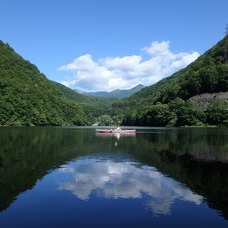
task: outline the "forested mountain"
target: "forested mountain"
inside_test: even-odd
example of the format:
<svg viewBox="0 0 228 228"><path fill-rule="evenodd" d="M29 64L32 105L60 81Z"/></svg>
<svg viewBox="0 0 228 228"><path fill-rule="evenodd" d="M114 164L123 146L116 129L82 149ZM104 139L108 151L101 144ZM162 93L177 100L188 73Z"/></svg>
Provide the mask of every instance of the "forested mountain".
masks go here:
<svg viewBox="0 0 228 228"><path fill-rule="evenodd" d="M110 100L95 97L89 96L82 94L79 93L59 83L52 81L50 81L54 87L66 97L70 100L77 103L80 103L87 117L88 123L89 124L90 124L94 123L99 116L106 115L111 115L111 105L109 101Z"/></svg>
<svg viewBox="0 0 228 228"><path fill-rule="evenodd" d="M194 125L204 123L225 125L228 121L228 107L227 101L216 101L211 104L206 111L203 112L200 108L195 107L188 99L193 96L205 93L211 93L224 92L228 91L228 60L227 56L228 48L228 35L209 50L203 55L184 69L181 70L169 77L164 79L153 85L145 88L131 96L113 104L114 110L123 110L125 117L122 124L131 125L173 126L188 125ZM218 112L218 116L211 117L216 113L216 109Z"/></svg>
<svg viewBox="0 0 228 228"><path fill-rule="evenodd" d="M6 44L0 41L0 125L25 125L30 126L37 125L41 126L46 125L58 125L62 126L69 125L99 124L108 125L118 124L122 120L123 125L167 126L202 125L228 125L228 102L226 99L220 100L214 98L219 97L216 93L228 91L228 35L225 38L187 67L169 77L164 79L153 85L142 89L131 96L114 102L115 98L102 98L87 96L76 92L56 82L50 81L38 70L36 66L25 60ZM194 96L206 93L212 97L206 106L195 100ZM141 85L140 84L130 92L140 89ZM121 92L121 89L113 92ZM205 97L203 94L200 98Z"/></svg>
<svg viewBox="0 0 228 228"><path fill-rule="evenodd" d="M36 66L25 60L20 56L7 44L0 41L0 125L62 125L82 125L87 123L86 116L80 104L72 101L65 96L58 90L53 85L42 73L40 73Z"/></svg>
<svg viewBox="0 0 228 228"><path fill-rule="evenodd" d="M146 87L140 84L139 84L134 87L130 89L125 90L119 89L114 90L110 92L103 91L95 92L91 92L83 93L90 96L91 96L107 98L119 98L119 99L123 98L128 97L139 91L143 88Z"/></svg>

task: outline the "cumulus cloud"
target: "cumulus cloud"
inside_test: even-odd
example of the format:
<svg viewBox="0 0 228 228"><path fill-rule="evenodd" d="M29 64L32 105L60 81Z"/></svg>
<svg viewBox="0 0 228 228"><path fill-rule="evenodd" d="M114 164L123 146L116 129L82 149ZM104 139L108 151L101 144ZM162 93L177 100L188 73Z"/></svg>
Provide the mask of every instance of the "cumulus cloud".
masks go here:
<svg viewBox="0 0 228 228"><path fill-rule="evenodd" d="M71 80L60 82L69 87L85 90L94 91L110 91L118 88L121 89L128 89L138 84L150 85L155 83L165 77L170 75L176 71L185 67L196 59L201 55L197 52L187 52L173 53L170 49L170 41L161 41L163 42L153 41L150 46L142 48L143 53L148 55L150 57L146 59L139 55L135 55L120 57L107 57L99 59L96 61L93 59L91 54L86 54L77 58L71 63L59 67L59 70L66 71L70 71L74 73L74 78Z"/></svg>
<svg viewBox="0 0 228 228"><path fill-rule="evenodd" d="M196 194L178 182L165 176L154 168L127 161L118 162L109 158L107 160L96 158L85 157L87 158L82 158L67 166L60 169L60 172L66 172L68 175L71 174L71 180L67 182L63 182L59 183L59 190L67 190L73 193L74 195L83 200L89 200L90 196L92 192L96 194L100 197L117 199L120 198L143 198L144 193L148 195L146 204L154 213L163 214L170 214L172 205L176 200L180 200L200 204L202 201L202 197Z"/></svg>

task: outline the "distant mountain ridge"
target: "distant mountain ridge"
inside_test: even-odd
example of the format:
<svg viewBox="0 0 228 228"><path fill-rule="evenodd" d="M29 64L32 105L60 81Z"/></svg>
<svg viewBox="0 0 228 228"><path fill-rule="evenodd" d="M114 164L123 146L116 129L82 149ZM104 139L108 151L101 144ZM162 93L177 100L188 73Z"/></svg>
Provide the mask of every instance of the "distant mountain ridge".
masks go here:
<svg viewBox="0 0 228 228"><path fill-rule="evenodd" d="M134 87L130 89L125 90L119 89L114 90L110 92L103 91L93 92L84 92L83 94L90 96L100 97L105 98L118 98L120 99L128 97L139 91L146 86L139 84ZM75 91L79 92L76 90L75 90Z"/></svg>

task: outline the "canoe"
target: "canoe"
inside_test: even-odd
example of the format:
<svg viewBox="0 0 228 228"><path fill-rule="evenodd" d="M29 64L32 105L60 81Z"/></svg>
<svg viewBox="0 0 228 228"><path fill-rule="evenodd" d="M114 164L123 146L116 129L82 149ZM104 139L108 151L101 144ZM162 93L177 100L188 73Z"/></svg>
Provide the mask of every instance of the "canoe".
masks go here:
<svg viewBox="0 0 228 228"><path fill-rule="evenodd" d="M96 129L96 132L101 133L121 133L119 134L126 133L124 134L128 133L127 134L131 133L135 133L136 130L134 129Z"/></svg>

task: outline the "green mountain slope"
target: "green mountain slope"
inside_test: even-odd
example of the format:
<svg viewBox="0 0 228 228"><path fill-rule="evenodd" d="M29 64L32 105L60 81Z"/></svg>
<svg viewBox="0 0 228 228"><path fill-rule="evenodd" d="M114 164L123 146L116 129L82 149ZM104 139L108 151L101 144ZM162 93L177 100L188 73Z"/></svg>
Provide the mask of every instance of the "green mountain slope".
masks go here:
<svg viewBox="0 0 228 228"><path fill-rule="evenodd" d="M73 102L56 89L48 79L44 75L40 73L36 66L25 60L6 44L0 41L0 125L81 125L86 123L85 114L81 106L77 103Z"/></svg>
<svg viewBox="0 0 228 228"><path fill-rule="evenodd" d="M228 91L228 62L226 53L228 49L228 37L226 37L209 50L186 68L181 70L169 77L164 79L153 85L145 88L129 97L113 104L114 110L122 110L126 114L123 123L125 124L144 125L148 124L153 125L157 124L159 126L169 124L171 120L167 120L173 112L167 105L163 105L159 107L152 107L153 111L151 113L148 106L154 105L158 102L161 102L162 104L167 104L177 98L181 99L179 101L183 105L187 105L186 109L193 110L193 108L190 103L186 104L181 101L181 100L185 101L196 95L206 93L211 93L224 92ZM173 120L174 125L194 125L193 122L197 123L198 118L194 121L182 121L178 123ZM225 111L228 103L224 102L220 104L223 108L225 117L228 117ZM157 115L161 115L163 119L155 121ZM190 118L196 115L188 111L189 118ZM160 108L159 114L154 112L156 108ZM179 117L180 113L175 113L176 117L174 119ZM208 122L202 119L198 122ZM214 122L211 123L217 123L220 121ZM151 122L147 119L150 118Z"/></svg>
<svg viewBox="0 0 228 228"><path fill-rule="evenodd" d="M119 98L119 99L123 98L128 97L139 91L143 88L146 87L140 84L138 84L138 85L130 89L125 90L119 89L114 90L110 92L103 91L95 92L91 92L83 93L90 96L91 96L107 98Z"/></svg>
<svg viewBox="0 0 228 228"><path fill-rule="evenodd" d="M56 82L50 81L38 70L36 66L25 60L6 44L0 41L0 125L27 125L31 126L36 125L79 125L97 123L114 124L123 119L122 124L127 125L170 126L197 125L203 124L224 125L228 125L228 103L226 100L220 101L215 100L208 105L203 109L197 104L189 101L190 97L206 93L228 92L228 35L225 38L187 67L153 85L142 89L131 96L115 102L115 98L102 98L87 96L76 92ZM112 91L120 94L120 90Z"/></svg>
<svg viewBox="0 0 228 228"><path fill-rule="evenodd" d="M86 115L89 122L89 124L91 124L95 122L97 117L101 116L106 114L111 115L111 103L110 99L93 97L82 94L79 93L59 83L52 81L50 81L55 88L63 95L73 102L75 102L80 103Z"/></svg>

